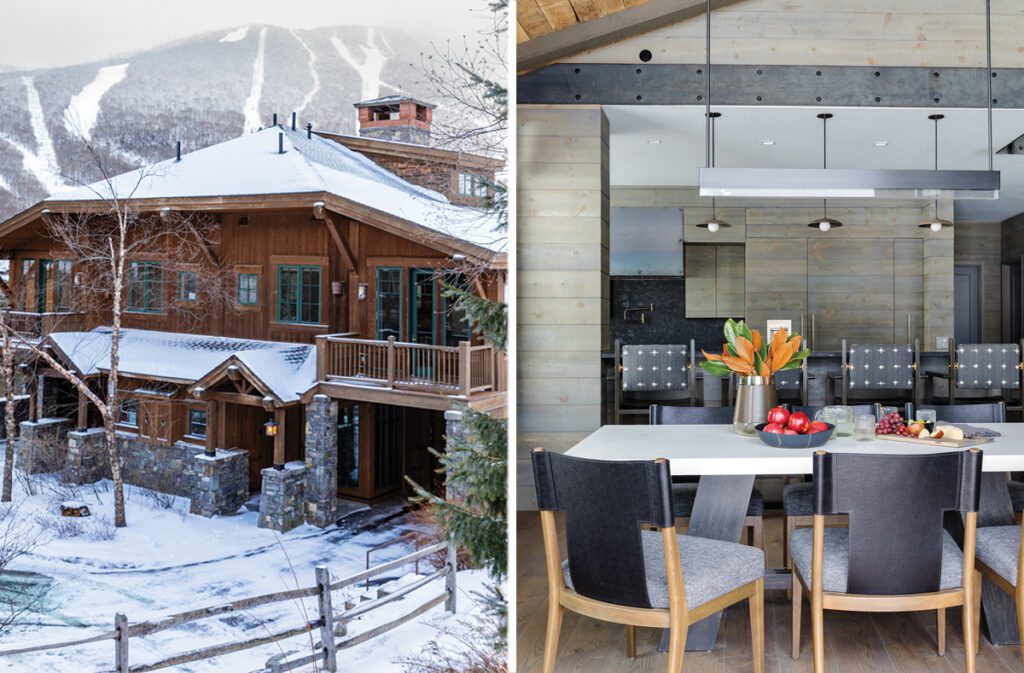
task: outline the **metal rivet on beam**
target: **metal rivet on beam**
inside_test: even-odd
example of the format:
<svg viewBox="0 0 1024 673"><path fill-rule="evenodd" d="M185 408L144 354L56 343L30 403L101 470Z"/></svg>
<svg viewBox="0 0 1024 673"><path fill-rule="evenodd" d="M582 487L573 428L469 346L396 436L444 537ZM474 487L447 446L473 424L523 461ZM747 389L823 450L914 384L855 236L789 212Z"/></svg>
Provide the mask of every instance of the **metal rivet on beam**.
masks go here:
<svg viewBox="0 0 1024 673"><path fill-rule="evenodd" d="M577 67L577 68L574 69L574 73L576 74L580 74L581 70L581 69Z"/></svg>
<svg viewBox="0 0 1024 673"><path fill-rule="evenodd" d="M644 49L639 52L639 57L642 62L649 62L653 57L652 53L649 49Z"/></svg>
<svg viewBox="0 0 1024 673"><path fill-rule="evenodd" d="M577 94L575 96L575 100L581 100L581 95Z"/></svg>

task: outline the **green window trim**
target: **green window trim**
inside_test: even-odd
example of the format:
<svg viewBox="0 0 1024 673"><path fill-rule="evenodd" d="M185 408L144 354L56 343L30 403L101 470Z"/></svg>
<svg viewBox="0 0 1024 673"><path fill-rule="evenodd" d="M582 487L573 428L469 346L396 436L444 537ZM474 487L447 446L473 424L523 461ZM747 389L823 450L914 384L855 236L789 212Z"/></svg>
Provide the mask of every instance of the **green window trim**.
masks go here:
<svg viewBox="0 0 1024 673"><path fill-rule="evenodd" d="M458 341L472 341L472 326L468 313L461 311L465 316L464 320L453 319L455 313L459 311L456 300L449 297L446 288L442 286L441 290L442 300L442 333L445 343L441 345L458 346ZM443 276L443 284L448 286L452 286L469 292L471 288L465 274L454 272L445 272ZM460 322L464 325L464 331L457 329Z"/></svg>
<svg viewBox="0 0 1024 673"><path fill-rule="evenodd" d="M56 262L56 270L54 290L55 294L54 301L54 305L57 312L69 312L73 310L73 300L72 295L73 289L72 264L71 260L59 259Z"/></svg>
<svg viewBox="0 0 1024 673"><path fill-rule="evenodd" d="M163 262L145 261L130 262L127 277L127 304L126 311L132 313L141 313L154 314L163 312Z"/></svg>
<svg viewBox="0 0 1024 673"><path fill-rule="evenodd" d="M399 267L377 267L376 271L375 302L375 339L380 340L385 340L390 336L394 336L396 340L400 341L405 327L405 290L403 280L403 269ZM384 300L397 298L397 303L394 310L397 320L397 326L393 320L389 324L385 324L385 314L382 304Z"/></svg>
<svg viewBox="0 0 1024 673"><path fill-rule="evenodd" d="M408 270L409 276L409 287L410 297L408 309L409 313L409 331L407 338L410 342L437 345L437 321L436 317L437 293L437 272L431 269L411 268ZM430 335L428 341L420 341L420 327L418 319L420 315L417 292L418 286L429 287L429 307Z"/></svg>
<svg viewBox="0 0 1024 673"><path fill-rule="evenodd" d="M181 271L178 275L178 300L182 302L196 302L198 299L198 273L190 271Z"/></svg>
<svg viewBox="0 0 1024 673"><path fill-rule="evenodd" d="M188 418L188 435L192 437L201 438L206 438L208 427L207 410L190 408Z"/></svg>
<svg viewBox="0 0 1024 673"><path fill-rule="evenodd" d="M119 413L118 424L136 427L138 427L139 401L137 399L129 399L125 400L121 400Z"/></svg>
<svg viewBox="0 0 1024 673"><path fill-rule="evenodd" d="M237 301L239 305L246 306L255 306L259 304L259 275L254 273L239 273L237 276Z"/></svg>
<svg viewBox="0 0 1024 673"><path fill-rule="evenodd" d="M278 265L277 322L289 324L320 324L321 315L322 274L320 265ZM286 288L286 283L294 283L294 288Z"/></svg>

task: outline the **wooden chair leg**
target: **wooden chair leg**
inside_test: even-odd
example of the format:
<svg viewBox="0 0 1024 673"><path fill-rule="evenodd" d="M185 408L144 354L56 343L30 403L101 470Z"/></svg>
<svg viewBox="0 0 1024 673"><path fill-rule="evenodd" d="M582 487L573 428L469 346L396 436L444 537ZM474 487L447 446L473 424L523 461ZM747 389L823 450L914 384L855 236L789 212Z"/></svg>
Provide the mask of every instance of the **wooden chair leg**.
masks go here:
<svg viewBox="0 0 1024 673"><path fill-rule="evenodd" d="M801 620L802 598L802 587L795 571L792 574L791 590L792 596L791 604L792 622L792 658L795 660L799 659L801 644Z"/></svg>
<svg viewBox="0 0 1024 673"><path fill-rule="evenodd" d="M813 667L814 673L825 673L824 658L823 606L821 602L820 593L811 590L811 616L813 651Z"/></svg>
<svg viewBox="0 0 1024 673"><path fill-rule="evenodd" d="M965 601L962 615L966 673L976 673L976 656L977 650L974 638L974 606L975 602L972 594L970 601Z"/></svg>
<svg viewBox="0 0 1024 673"><path fill-rule="evenodd" d="M764 533L764 526L763 517L757 516L759 517L753 517L752 525L753 537L753 546L765 552Z"/></svg>
<svg viewBox="0 0 1024 673"><path fill-rule="evenodd" d="M981 606L982 574L975 570L973 601L974 599L974 635L975 649L976 653L980 653L980 630Z"/></svg>
<svg viewBox="0 0 1024 673"><path fill-rule="evenodd" d="M782 545L783 547L783 556L784 568L788 570L792 569L792 561L790 555L789 541L793 526L793 522L792 517L785 516L785 531ZM794 595L791 588L787 590L787 599L792 600Z"/></svg>
<svg viewBox="0 0 1024 673"><path fill-rule="evenodd" d="M1022 660L1024 660L1024 606L1024 587L1018 586L1016 592L1016 607L1020 644L1020 652Z"/></svg>
<svg viewBox="0 0 1024 673"><path fill-rule="evenodd" d="M669 645L669 660L667 669L668 673L681 673L682 669L688 628L687 624L683 623L681 624L673 625L670 630Z"/></svg>
<svg viewBox="0 0 1024 673"><path fill-rule="evenodd" d="M752 644L754 664L754 673L764 673L764 578L756 580L756 590L755 595L748 598L752 638Z"/></svg>
<svg viewBox="0 0 1024 673"><path fill-rule="evenodd" d="M549 601L548 617L542 666L542 673L553 673L554 671L557 650L563 613L563 607L557 602L553 601Z"/></svg>
<svg viewBox="0 0 1024 673"><path fill-rule="evenodd" d="M626 647L627 657L633 660L636 656L636 630L634 625L626 625Z"/></svg>
<svg viewBox="0 0 1024 673"><path fill-rule="evenodd" d="M946 638L946 613L944 608L938 608L936 612L937 644L937 652L939 656L943 656L945 652Z"/></svg>

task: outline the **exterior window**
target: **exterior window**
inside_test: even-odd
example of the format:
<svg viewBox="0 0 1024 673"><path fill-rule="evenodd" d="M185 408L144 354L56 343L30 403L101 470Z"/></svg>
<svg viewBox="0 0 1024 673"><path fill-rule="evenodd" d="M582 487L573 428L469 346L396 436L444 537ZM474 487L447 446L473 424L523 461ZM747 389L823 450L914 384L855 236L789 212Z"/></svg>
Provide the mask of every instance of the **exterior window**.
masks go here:
<svg viewBox="0 0 1024 673"><path fill-rule="evenodd" d="M137 399L131 399L129 400L121 400L120 405L119 424L128 425L138 427L138 421L139 403Z"/></svg>
<svg viewBox="0 0 1024 673"><path fill-rule="evenodd" d="M181 271L178 277L178 300L184 302L193 302L197 301L198 295L197 291L198 281L198 276L197 272Z"/></svg>
<svg viewBox="0 0 1024 673"><path fill-rule="evenodd" d="M385 340L392 336L397 340L401 339L402 315L402 268L377 268L376 285L376 339Z"/></svg>
<svg viewBox="0 0 1024 673"><path fill-rule="evenodd" d="M54 288L55 294L55 306L57 311L62 312L71 311L73 307L72 300L72 262L69 260L56 260L56 271Z"/></svg>
<svg viewBox="0 0 1024 673"><path fill-rule="evenodd" d="M259 303L258 296L258 275L250 273L239 273L237 280L238 304L248 306L254 306Z"/></svg>
<svg viewBox="0 0 1024 673"><path fill-rule="evenodd" d="M162 294L163 273L162 262L130 262L127 281L128 301L128 311L138 313L158 313L163 309Z"/></svg>
<svg viewBox="0 0 1024 673"><path fill-rule="evenodd" d="M32 259L23 259L21 270L21 305L24 311L32 311L34 307L33 302L35 295L34 289L36 260Z"/></svg>
<svg viewBox="0 0 1024 673"><path fill-rule="evenodd" d="M460 172L458 190L459 195L469 197L486 197L488 193L487 186L487 178L481 175L470 173Z"/></svg>
<svg viewBox="0 0 1024 673"><path fill-rule="evenodd" d="M289 265L280 265L278 269L278 320L285 323L320 324L321 270L319 266Z"/></svg>
<svg viewBox="0 0 1024 673"><path fill-rule="evenodd" d="M470 323L468 315L458 304L457 300L447 296L445 287L443 300L444 304L444 345L451 346L458 346L460 341L471 341ZM446 286L455 287L467 291L471 288L465 274L448 272L444 276L444 282Z"/></svg>
<svg viewBox="0 0 1024 673"><path fill-rule="evenodd" d="M207 431L207 411L199 409L189 409L188 426L188 435L200 438L205 438Z"/></svg>

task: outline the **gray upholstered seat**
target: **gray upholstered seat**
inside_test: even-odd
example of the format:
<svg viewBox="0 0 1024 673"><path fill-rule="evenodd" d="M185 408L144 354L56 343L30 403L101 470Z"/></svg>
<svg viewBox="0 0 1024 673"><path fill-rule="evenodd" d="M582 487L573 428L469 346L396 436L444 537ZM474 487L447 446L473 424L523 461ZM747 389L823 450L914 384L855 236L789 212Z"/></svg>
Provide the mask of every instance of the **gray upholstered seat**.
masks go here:
<svg viewBox="0 0 1024 673"><path fill-rule="evenodd" d="M993 570L1012 585L1016 586L1017 571L1021 529L1020 525L1015 525L979 527L976 534L976 558Z"/></svg>
<svg viewBox="0 0 1024 673"><path fill-rule="evenodd" d="M814 492L813 482L808 481L786 484L783 488L783 508L785 516L809 516L813 515Z"/></svg>
<svg viewBox="0 0 1024 673"><path fill-rule="evenodd" d="M698 485L697 483L672 483L673 513L675 517L691 517ZM765 506L763 494L755 487L752 491L746 514L749 517L759 517L764 515Z"/></svg>
<svg viewBox="0 0 1024 673"><path fill-rule="evenodd" d="M827 592L836 592L845 593L847 588L849 557L849 530L845 528L826 528L824 532L824 573L823 590ZM963 557L960 548L949 534L944 531L943 536L940 589L957 588L961 586ZM813 528L801 528L793 531L790 540L790 546L793 562L806 583L810 586L811 578L811 560L813 541Z"/></svg>
<svg viewBox="0 0 1024 673"><path fill-rule="evenodd" d="M678 534L679 549L687 606L690 610L764 576L765 554L759 549L740 544ZM662 533L658 531L641 531L648 596L652 608L669 609L669 596ZM573 589L568 560L563 565L563 576L567 587Z"/></svg>

